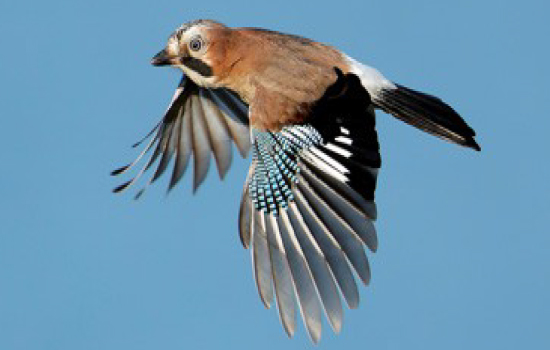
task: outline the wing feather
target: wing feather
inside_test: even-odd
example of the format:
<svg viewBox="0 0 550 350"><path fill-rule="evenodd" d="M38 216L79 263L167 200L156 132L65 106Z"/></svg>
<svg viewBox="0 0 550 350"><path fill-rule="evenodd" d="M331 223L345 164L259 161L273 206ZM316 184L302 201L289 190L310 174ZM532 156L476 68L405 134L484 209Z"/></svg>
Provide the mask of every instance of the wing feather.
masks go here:
<svg viewBox="0 0 550 350"><path fill-rule="evenodd" d="M271 259L271 255L266 232L263 223L263 219L258 211L254 211L251 217L250 228L252 235L252 248L251 252L254 274L255 279L261 299L266 308L270 308L273 300L272 268ZM252 205L251 201L246 204Z"/></svg>
<svg viewBox="0 0 550 350"><path fill-rule="evenodd" d="M195 192L200 185L205 179L207 174L210 162L211 148L208 136L208 130L206 125L205 118L200 103L199 99L193 96L190 99L191 108L193 145L194 163L193 192Z"/></svg>
<svg viewBox="0 0 550 350"><path fill-rule="evenodd" d="M273 226L275 230L281 237L291 274L294 287L296 291L298 304L305 326L313 342L317 344L320 338L322 329L321 316L321 307L320 307L315 286L312 275L291 223L285 211L275 218Z"/></svg>
<svg viewBox="0 0 550 350"><path fill-rule="evenodd" d="M209 90L205 91L207 95L209 95L219 108L220 111L225 118L224 119L232 138L236 145L242 157L246 157L250 149L251 144L250 135L248 128L248 124L243 122L243 118L247 118L248 112L244 103L238 103L234 101L235 97L225 90L219 89L217 90Z"/></svg>
<svg viewBox="0 0 550 350"><path fill-rule="evenodd" d="M180 121L180 129L178 130L177 155L173 170L173 171L169 186L169 190L173 188L179 181L187 168L192 151L191 122L191 116L184 117L185 110L189 111L189 99L184 106L180 106L178 118Z"/></svg>
<svg viewBox="0 0 550 350"><path fill-rule="evenodd" d="M264 224L269 249L269 253L272 269L272 273L275 289L275 294L281 322L288 336L292 337L295 331L296 321L294 293L291 274L279 231L275 219L272 215L265 215L260 211L260 216Z"/></svg>
<svg viewBox="0 0 550 350"><path fill-rule="evenodd" d="M147 145L134 161L113 171L112 176L123 174L138 164L149 151L153 150L152 154L144 165L134 177L115 188L113 192L122 192L137 182L142 175L158 161L158 165L152 176L143 188L136 194L138 199L148 186L162 176L170 165L170 161L175 158L174 166L168 187L169 191L179 182L187 168L190 156L194 157L194 181L193 190L196 191L207 175L210 161L210 154L213 152L219 174L222 179L229 170L232 160L231 141L235 142L240 154L246 157L251 145L248 124L248 106L234 93L225 89L218 89L210 90L200 87L184 76L175 92L162 120L142 139L133 146L138 146L148 138L152 138Z"/></svg>
<svg viewBox="0 0 550 350"><path fill-rule="evenodd" d="M370 271L368 261L360 238L354 230L332 210L332 208L325 202L318 195L305 181L299 181L296 192L302 194L330 231L333 236L343 249L359 277L360 277L364 284L368 284L370 280Z"/></svg>
<svg viewBox="0 0 550 350"><path fill-rule="evenodd" d="M322 197L325 202L329 203L336 213L347 222L349 226L356 232L371 251L375 252L378 245L376 230L372 221L361 209L356 206L354 202L350 201L326 183L320 179L309 169L307 165L301 164L302 176L306 179L307 183L313 187L318 194Z"/></svg>
<svg viewBox="0 0 550 350"><path fill-rule="evenodd" d="M306 259L320 297L323 308L331 326L336 333L340 332L343 316L343 311L335 281L330 271L327 260L296 207L295 203L291 203L288 212L288 216L300 247Z"/></svg>
<svg viewBox="0 0 550 350"><path fill-rule="evenodd" d="M231 139L227 125L223 120L223 116L213 101L208 98L203 90L199 90L199 94L201 105L209 134L209 138L216 162L220 178L223 179L227 172L231 164L232 158Z"/></svg>
<svg viewBox="0 0 550 350"><path fill-rule="evenodd" d="M342 247L334 238L326 226L311 207L300 192L296 193L295 203L291 204L290 209L291 217L302 218L304 223L310 231L312 235L327 261L332 272L349 307L353 309L358 307L359 301L359 296L358 289L351 270Z"/></svg>

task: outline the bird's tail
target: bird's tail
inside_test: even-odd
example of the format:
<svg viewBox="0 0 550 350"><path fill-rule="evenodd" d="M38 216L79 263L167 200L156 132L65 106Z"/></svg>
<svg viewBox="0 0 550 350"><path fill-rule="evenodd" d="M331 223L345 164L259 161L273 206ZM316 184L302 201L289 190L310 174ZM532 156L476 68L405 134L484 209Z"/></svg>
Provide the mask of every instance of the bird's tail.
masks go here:
<svg viewBox="0 0 550 350"><path fill-rule="evenodd" d="M410 89L401 85L395 84L395 88L383 88L373 99L374 104L379 108L405 122L429 133L448 141L480 151L481 149L475 140L475 132L454 109L437 97Z"/></svg>

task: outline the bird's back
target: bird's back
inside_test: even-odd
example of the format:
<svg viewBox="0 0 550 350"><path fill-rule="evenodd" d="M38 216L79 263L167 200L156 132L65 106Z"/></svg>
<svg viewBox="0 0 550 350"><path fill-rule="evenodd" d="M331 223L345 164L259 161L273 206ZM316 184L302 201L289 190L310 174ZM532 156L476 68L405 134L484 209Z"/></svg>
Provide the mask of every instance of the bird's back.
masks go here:
<svg viewBox="0 0 550 350"><path fill-rule="evenodd" d="M232 79L227 82L227 87L239 92L242 98L254 108L256 104L260 111L257 119L251 120L251 124L261 129L279 130L283 125L303 122L307 115L312 104L319 100L328 87L335 81L334 66L345 72L349 71L341 52L327 45L305 38L257 28L239 28L232 30L232 43L241 54L240 60L233 68Z"/></svg>

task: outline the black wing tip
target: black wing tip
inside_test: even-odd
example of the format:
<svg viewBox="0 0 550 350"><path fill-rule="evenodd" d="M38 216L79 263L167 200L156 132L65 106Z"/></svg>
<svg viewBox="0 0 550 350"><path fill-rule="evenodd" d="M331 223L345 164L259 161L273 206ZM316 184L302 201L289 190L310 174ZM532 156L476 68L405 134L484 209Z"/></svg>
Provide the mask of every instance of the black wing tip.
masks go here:
<svg viewBox="0 0 550 350"><path fill-rule="evenodd" d="M137 201L138 200L139 200L145 191L145 188L143 188L139 190L135 195L133 199Z"/></svg>
<svg viewBox="0 0 550 350"><path fill-rule="evenodd" d="M129 164L122 167L116 169L112 171L111 171L110 175L112 176L116 176L121 174L125 172L131 165L132 164Z"/></svg>
<svg viewBox="0 0 550 350"><path fill-rule="evenodd" d="M166 190L166 196L168 196L173 190L176 184L177 183L175 183L171 181L168 186Z"/></svg>
<svg viewBox="0 0 550 350"><path fill-rule="evenodd" d="M242 234L239 234L239 238L242 245L245 249L249 249L250 247L250 240L245 238ZM261 300L263 301L265 306L269 309L269 306L265 304L265 301Z"/></svg>
<svg viewBox="0 0 550 350"><path fill-rule="evenodd" d="M130 180L118 186L111 191L114 193L119 193L126 189L132 182L134 180Z"/></svg>

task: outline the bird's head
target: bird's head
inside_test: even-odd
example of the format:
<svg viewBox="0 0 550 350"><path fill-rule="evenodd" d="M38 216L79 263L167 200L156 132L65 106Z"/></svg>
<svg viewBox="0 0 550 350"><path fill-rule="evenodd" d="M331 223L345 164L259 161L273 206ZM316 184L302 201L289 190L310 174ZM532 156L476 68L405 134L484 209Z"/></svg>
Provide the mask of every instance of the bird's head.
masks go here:
<svg viewBox="0 0 550 350"><path fill-rule="evenodd" d="M196 20L182 25L169 37L165 48L157 54L151 60L151 64L155 66L172 66L180 69L192 80L198 85L206 87L216 87L217 78L215 72L216 63L220 60L220 49L223 33L229 31L229 28L220 23L209 20Z"/></svg>

